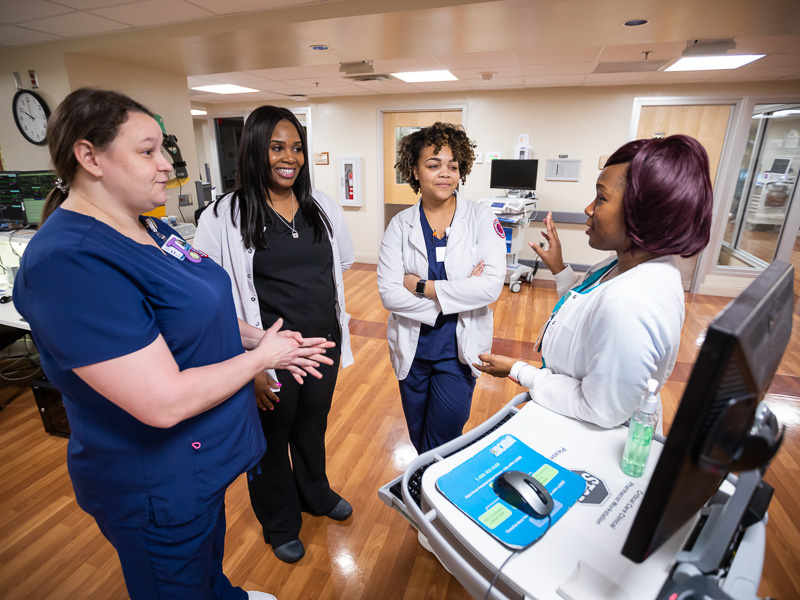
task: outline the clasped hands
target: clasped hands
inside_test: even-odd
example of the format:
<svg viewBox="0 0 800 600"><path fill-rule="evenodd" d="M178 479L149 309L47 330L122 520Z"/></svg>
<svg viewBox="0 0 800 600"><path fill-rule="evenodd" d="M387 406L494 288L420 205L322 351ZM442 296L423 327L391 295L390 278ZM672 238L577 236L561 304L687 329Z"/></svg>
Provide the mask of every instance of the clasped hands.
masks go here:
<svg viewBox="0 0 800 600"><path fill-rule="evenodd" d="M332 365L334 361L324 355L326 350L335 346L335 342L319 337L305 338L298 332L280 329L283 323L283 319L278 319L264 334L255 350L266 353L267 369L287 369L301 385L307 373L317 378L323 377L316 369L320 364ZM274 403L279 401L278 396L272 390L281 386L273 378L263 371L255 376L256 394L257 403L261 409L274 410Z"/></svg>

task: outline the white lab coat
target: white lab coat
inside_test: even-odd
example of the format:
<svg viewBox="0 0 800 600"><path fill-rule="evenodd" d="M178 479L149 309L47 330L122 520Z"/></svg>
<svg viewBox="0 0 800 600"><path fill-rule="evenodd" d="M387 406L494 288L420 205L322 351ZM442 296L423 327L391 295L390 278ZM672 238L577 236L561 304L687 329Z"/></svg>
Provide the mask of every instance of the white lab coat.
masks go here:
<svg viewBox="0 0 800 600"><path fill-rule="evenodd" d="M403 286L405 274L413 274L428 279L428 257L420 219L420 202L396 215L385 232L381 246L377 271L379 291L383 305L389 312L387 336L392 364L399 381L406 378L415 356L421 323L433 326L439 313L459 315L456 332L459 361L470 366L476 378L480 373L472 365L481 353L491 351L493 329L493 313L487 306L498 299L504 283L506 270L506 241L496 217L488 207L468 201L459 194L447 244L444 262L448 280L435 281L437 300L415 295ZM482 259L486 265L480 277L470 277L472 270Z"/></svg>
<svg viewBox="0 0 800 600"><path fill-rule="evenodd" d="M237 316L249 324L258 327L262 327L260 310L253 275L254 249L245 249L240 227L238 210L235 225L230 218L232 193L216 201L219 206L218 214L214 214L215 205L209 206L201 215L192 245L207 254L227 271L231 279L232 289ZM336 310L341 333L341 367L345 368L354 362L350 343L349 324L350 316L345 309L344 287L342 272L350 268L354 260L354 251L351 239L345 223L342 210L330 197L315 188L311 195L329 219L334 233L329 238L332 249L333 274L336 291ZM269 373L274 377L274 370Z"/></svg>
<svg viewBox="0 0 800 600"><path fill-rule="evenodd" d="M673 257L665 256L643 263L582 294L568 291L580 280L569 267L555 276L559 294L571 294L548 325L542 344L542 354L547 366L540 369L523 362L516 363L509 374L530 390L530 396L536 402L558 413L609 428L619 425L630 417L647 389L647 379L657 379L660 388L669 377L676 363L685 311L681 275ZM610 258L591 268L587 275L609 264Z"/></svg>

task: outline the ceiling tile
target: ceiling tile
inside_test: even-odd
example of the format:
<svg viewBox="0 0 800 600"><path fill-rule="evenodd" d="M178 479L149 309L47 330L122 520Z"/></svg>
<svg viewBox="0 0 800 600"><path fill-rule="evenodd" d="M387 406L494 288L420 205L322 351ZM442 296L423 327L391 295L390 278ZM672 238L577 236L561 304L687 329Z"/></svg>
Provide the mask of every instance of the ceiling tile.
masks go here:
<svg viewBox="0 0 800 600"><path fill-rule="evenodd" d="M648 43L629 45L619 45L605 46L601 51L597 60L602 63L607 62L617 62L640 61L645 61L644 52L649 51L650 53L647 58L648 61L662 61L680 57L685 47L685 43L681 42L675 43Z"/></svg>
<svg viewBox="0 0 800 600"><path fill-rule="evenodd" d="M295 6L298 4L297 0L196 0L192 0L193 4L215 13L216 14L229 14L241 12L264 10Z"/></svg>
<svg viewBox="0 0 800 600"><path fill-rule="evenodd" d="M593 47L588 47L576 46L574 47L563 47L559 48L543 47L516 50L516 54L518 62L521 66L527 65L550 64L558 64L580 62L595 62L601 50L601 46Z"/></svg>
<svg viewBox="0 0 800 600"><path fill-rule="evenodd" d="M141 2L131 3L117 6L94 9L90 13L138 27L143 27L202 18L213 16L213 13L182 0L148 0Z"/></svg>
<svg viewBox="0 0 800 600"><path fill-rule="evenodd" d="M419 56L412 58L375 60L373 65L376 73L388 73L438 70L445 69L445 66L433 56Z"/></svg>
<svg viewBox="0 0 800 600"><path fill-rule="evenodd" d="M522 67L522 73L526 78L532 76L561 75L585 75L591 73L595 67L594 63L566 63L562 64L536 65L529 65Z"/></svg>
<svg viewBox="0 0 800 600"><path fill-rule="evenodd" d="M63 15L30 21L24 23L25 27L53 34L67 37L72 36L85 36L126 29L130 26L86 13L73 12Z"/></svg>
<svg viewBox="0 0 800 600"><path fill-rule="evenodd" d="M129 3L131 3L131 0L57 0L59 4L62 4L77 9L84 10ZM141 0L132 0L136 2Z"/></svg>
<svg viewBox="0 0 800 600"><path fill-rule="evenodd" d="M2 12L0 14L0 22L10 24L42 18L70 12L72 11L67 7L44 0L3 0Z"/></svg>
<svg viewBox="0 0 800 600"><path fill-rule="evenodd" d="M49 34L11 25L0 26L0 46L12 46L37 43L42 43L54 40L61 39L56 36Z"/></svg>
<svg viewBox="0 0 800 600"><path fill-rule="evenodd" d="M444 67L451 70L458 69L482 69L486 67L517 67L517 60L514 52L485 52L439 57L439 60Z"/></svg>
<svg viewBox="0 0 800 600"><path fill-rule="evenodd" d="M502 67L500 66L488 66L480 69L463 69L450 71L460 80L482 79L481 73L493 73L493 79L511 77L521 77L522 73L521 68L517 66Z"/></svg>
<svg viewBox="0 0 800 600"><path fill-rule="evenodd" d="M247 73L265 79L281 81L315 77L316 73L307 69L298 67L288 67L286 68L260 69L256 70L248 70Z"/></svg>
<svg viewBox="0 0 800 600"><path fill-rule="evenodd" d="M640 84L646 82L654 73L605 73L603 74L590 74L585 77L583 85L592 86L619 85L627 85Z"/></svg>
<svg viewBox="0 0 800 600"><path fill-rule="evenodd" d="M585 75L579 75L549 75L525 77L524 82L526 87L550 87L573 86L582 85L586 77Z"/></svg>
<svg viewBox="0 0 800 600"><path fill-rule="evenodd" d="M798 69L798 67L775 67L771 68L749 69L743 68L725 71L716 76L714 80L737 80L741 81L750 80L754 80L777 79L792 76Z"/></svg>

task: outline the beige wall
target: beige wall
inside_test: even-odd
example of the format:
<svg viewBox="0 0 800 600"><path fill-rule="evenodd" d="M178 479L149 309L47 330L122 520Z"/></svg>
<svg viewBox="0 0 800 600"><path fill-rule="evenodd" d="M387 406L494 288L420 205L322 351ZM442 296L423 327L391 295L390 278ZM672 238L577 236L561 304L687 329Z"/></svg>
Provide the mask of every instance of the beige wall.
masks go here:
<svg viewBox="0 0 800 600"><path fill-rule="evenodd" d="M83 86L101 87L118 91L129 95L163 117L167 132L176 136L190 176L194 181L199 175L194 128L189 110L190 106L185 77L171 73L129 66L100 60L62 51L60 44L30 47L24 51L3 51L0 55L0 71L9 73L18 70L26 79L28 69L36 69L41 88L37 91L47 102L52 111L70 91ZM0 119L0 146L6 170L31 170L51 168L47 148L32 145L23 139L10 118ZM15 90L11 77L0 78L0 96L9 107ZM167 214L178 214L178 188L168 189ZM184 209L184 220L192 220L193 210ZM194 186L191 181L182 191L194 194Z"/></svg>
<svg viewBox="0 0 800 600"><path fill-rule="evenodd" d="M449 94L371 96L313 101L302 106L310 106L313 147L310 152L329 152L329 166L314 166L314 185L335 198L338 192L337 171L338 157L356 155L364 158L364 205L360 208L345 208L347 222L354 241L357 260L376 263L382 232L381 168L379 113L383 110L465 107L466 113L464 122L469 136L478 144L477 152L500 152L503 157L511 157L520 132L529 134L534 157L540 160L537 192L541 211L548 210L581 213L593 197L600 156L609 154L628 140L634 97L738 97L761 94L794 94L800 97L800 82L766 83L657 87L601 87L555 88ZM567 261L586 264L594 263L606 255L588 247L583 225L564 225L559 229ZM544 180L545 160L560 155L582 160L580 182L554 182ZM474 166L462 191L473 200L497 194L489 188L490 164L485 162ZM247 113L259 104L230 104L209 106L209 114ZM533 224L526 234L527 241L540 241L541 225ZM527 248L520 258L534 258L533 252ZM291 109L299 107L297 103L279 103Z"/></svg>

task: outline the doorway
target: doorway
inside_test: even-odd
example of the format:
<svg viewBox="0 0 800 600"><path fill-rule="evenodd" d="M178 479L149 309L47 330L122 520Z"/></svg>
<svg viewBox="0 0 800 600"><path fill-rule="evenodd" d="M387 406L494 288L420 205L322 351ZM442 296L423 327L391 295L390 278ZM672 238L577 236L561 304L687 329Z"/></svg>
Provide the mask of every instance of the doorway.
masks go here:
<svg viewBox="0 0 800 600"><path fill-rule="evenodd" d="M679 100L661 103L656 98L651 101L641 101L638 117L638 123L634 139L642 139L682 134L690 136L698 140L708 153L711 184L714 186L727 134L733 113L734 103L701 103L693 104ZM699 254L690 258L675 257L681 272L684 291L694 291Z"/></svg>
<svg viewBox="0 0 800 600"><path fill-rule="evenodd" d="M407 183L401 179L394 166L397 162L397 150L402 137L420 129L438 122L445 122L458 125L462 124L462 109L453 109L451 110L409 111L382 112L383 157L383 181L384 203L383 230L385 230L392 218L402 210L417 202L417 197Z"/></svg>
<svg viewBox="0 0 800 600"><path fill-rule="evenodd" d="M214 119L219 169L221 178L222 193L227 194L235 189L236 181L238 148L244 124L244 117L219 117Z"/></svg>
<svg viewBox="0 0 800 600"><path fill-rule="evenodd" d="M754 105L743 157L739 170L717 264L721 266L751 268L761 271L777 258L787 258L794 252L798 231L796 202L797 176L800 165L800 103L767 103Z"/></svg>

